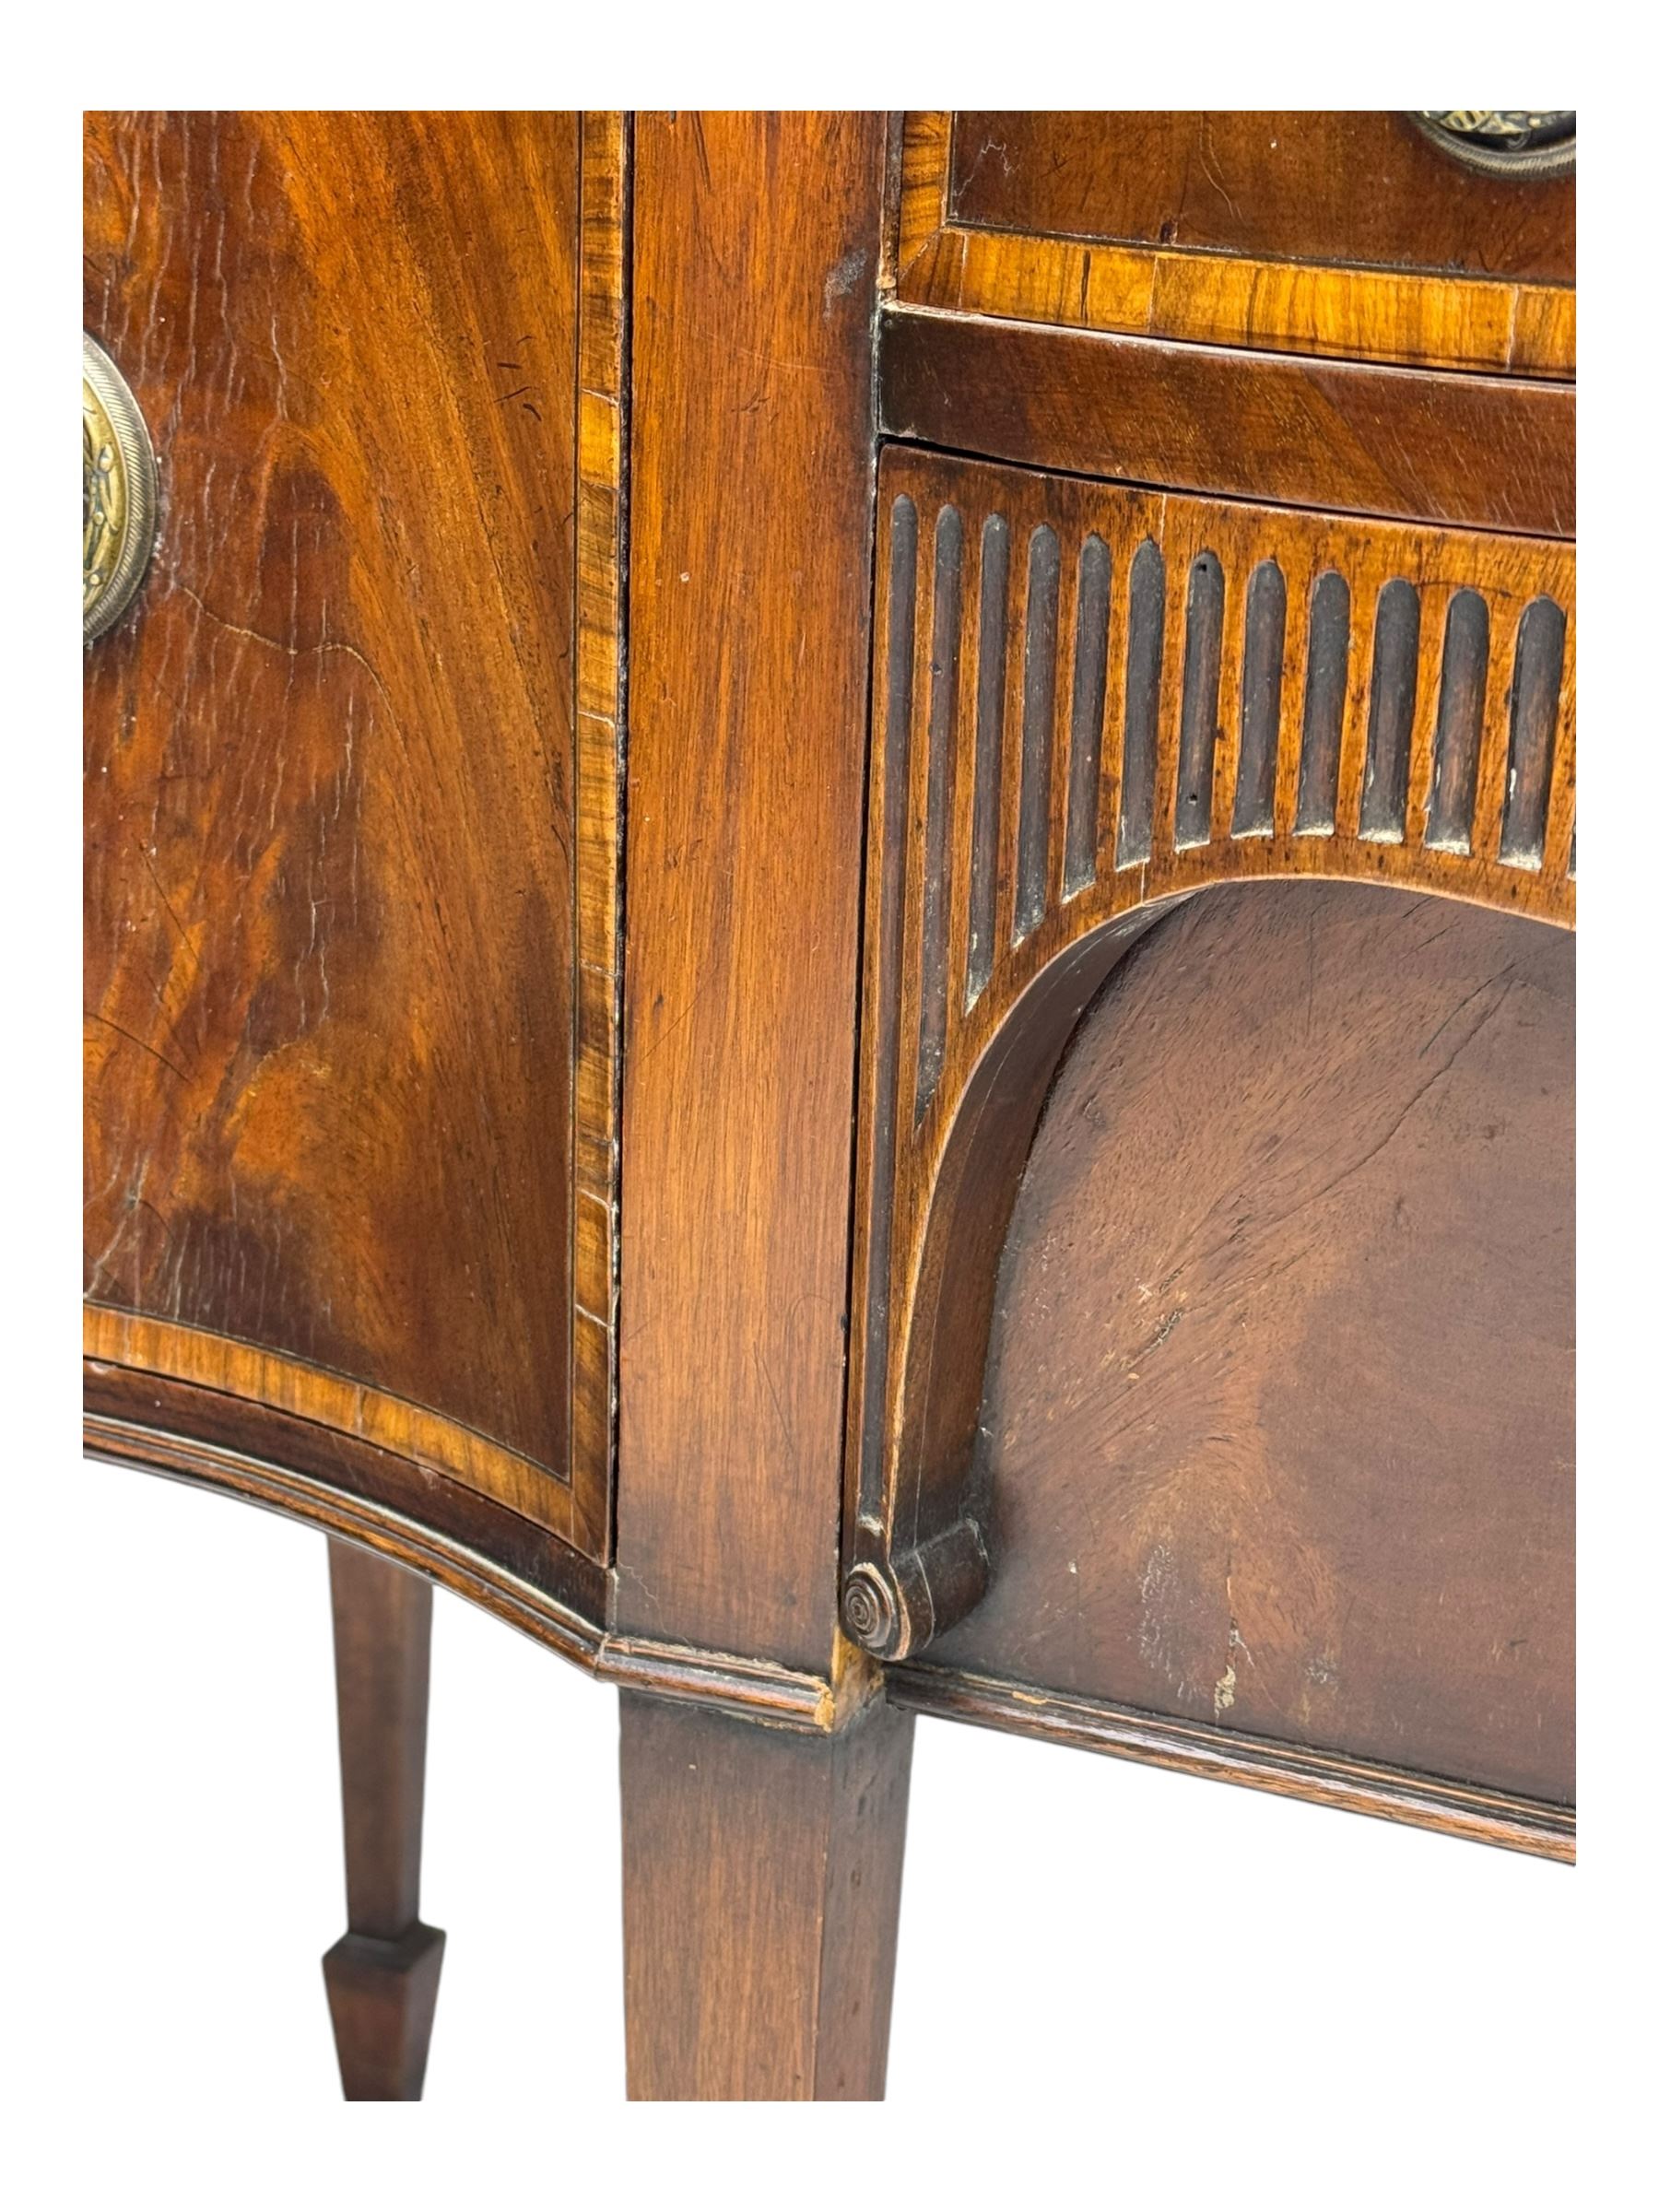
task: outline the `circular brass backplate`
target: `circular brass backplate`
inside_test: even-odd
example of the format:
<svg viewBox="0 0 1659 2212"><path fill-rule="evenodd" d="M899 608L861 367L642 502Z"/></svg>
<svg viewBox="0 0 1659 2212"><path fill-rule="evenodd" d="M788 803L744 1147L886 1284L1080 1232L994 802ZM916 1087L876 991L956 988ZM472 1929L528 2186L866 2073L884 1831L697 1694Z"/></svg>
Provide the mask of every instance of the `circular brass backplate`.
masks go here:
<svg viewBox="0 0 1659 2212"><path fill-rule="evenodd" d="M83 332L83 633L88 641L106 631L127 607L143 576L155 541L157 513L155 461L147 432L134 395L113 362L97 343Z"/></svg>
<svg viewBox="0 0 1659 2212"><path fill-rule="evenodd" d="M1576 158L1576 113L1572 111L1411 111L1412 120L1440 147L1468 167L1487 174L1518 178L1554 175L1573 170Z"/></svg>

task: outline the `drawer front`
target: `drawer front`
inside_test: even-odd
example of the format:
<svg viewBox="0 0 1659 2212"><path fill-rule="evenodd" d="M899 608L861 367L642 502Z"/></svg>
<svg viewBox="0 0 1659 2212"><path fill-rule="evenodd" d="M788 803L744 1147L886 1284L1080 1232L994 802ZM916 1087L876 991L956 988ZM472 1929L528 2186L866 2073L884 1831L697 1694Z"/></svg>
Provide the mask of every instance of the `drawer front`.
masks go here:
<svg viewBox="0 0 1659 2212"><path fill-rule="evenodd" d="M1530 1749L1523 1740L1537 1680L1559 1688L1570 1627L1571 938L1573 900L1573 559L1570 547L1145 492L891 447L882 466L850 1462L849 1629L888 1658L950 1665L1557 1799L1570 1772L1570 1715ZM1481 1672L1441 1640L1429 1668L1476 1686L1454 1712L1406 1724L1415 1677L1389 1670L1388 1635L1417 1636L1452 1585L1433 1562L1455 1552L1484 1583L1479 1604L1447 1616L1485 1649L1509 1612L1534 1619L1536 1649ZM1372 1609L1350 1641L1344 1696L1309 1696L1266 1724L1284 1671L1330 1666L1337 1588ZM1228 1573L1264 1644L1260 1695L1227 1677ZM1134 1665L1116 1662L1128 1594L1163 1575ZM1514 1724L1477 1764L1480 1700L1503 1692ZM1200 1676L1185 1634L1221 1607L1218 1665Z"/></svg>
<svg viewBox="0 0 1659 2212"><path fill-rule="evenodd" d="M983 227L1279 261L1394 268L1533 282L1572 282L1575 198L1571 175L1487 174L1463 165L1406 114L1394 112L1112 112L1061 113L962 112L954 118L949 178L951 213L960 221Z"/></svg>
<svg viewBox="0 0 1659 2212"><path fill-rule="evenodd" d="M123 1370L225 1395L290 1422L266 1455L291 1459L292 1417L443 1478L602 1558L608 1539L613 1089L620 128L616 117L99 116L88 125L86 325L131 383L159 456L160 535L143 588L87 658L87 1347L102 1374Z"/></svg>
<svg viewBox="0 0 1659 2212"><path fill-rule="evenodd" d="M1571 379L1574 361L1574 177L1570 166L1541 175L1517 159L1512 174L1475 168L1403 112L913 112L904 117L903 188L894 288L900 303L1092 330L1408 365Z"/></svg>

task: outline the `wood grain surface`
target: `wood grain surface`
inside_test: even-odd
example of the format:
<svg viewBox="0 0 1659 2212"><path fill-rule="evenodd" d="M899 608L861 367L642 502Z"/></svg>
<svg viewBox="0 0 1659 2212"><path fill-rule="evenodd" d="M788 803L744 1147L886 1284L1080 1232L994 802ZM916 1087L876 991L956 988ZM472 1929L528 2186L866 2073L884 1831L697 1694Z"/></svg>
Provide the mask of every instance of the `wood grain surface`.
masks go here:
<svg viewBox="0 0 1659 2212"><path fill-rule="evenodd" d="M1204 250L1219 253L1571 283L1574 273L1575 178L1495 177L1470 171L1430 142L1404 114L1389 112L959 112L954 118L950 169L950 211L961 221L988 227Z"/></svg>
<svg viewBox="0 0 1659 2212"><path fill-rule="evenodd" d="M1367 363L1312 359L899 307L883 314L881 359L881 421L888 435L1043 468L1184 490L1412 521L1568 538L1575 529L1575 394L1569 385L1531 380L1446 375Z"/></svg>
<svg viewBox="0 0 1659 2212"><path fill-rule="evenodd" d="M340 1378L449 1430L436 1464L475 1463L497 1495L603 1558L606 1543L613 1053L616 687L603 678L606 525L594 499L608 479L612 668L619 538L620 122L564 115L240 114L89 118L86 321L133 383L160 454L164 522L154 567L132 615L88 655L87 680L88 1292L94 1305L223 1339L317 1377L321 1401ZM572 1365L572 1253L601 1340ZM575 1129L587 1104L598 1149L579 1175ZM586 623L581 750L575 700L578 612ZM572 1438L572 1379L597 1411Z"/></svg>
<svg viewBox="0 0 1659 2212"><path fill-rule="evenodd" d="M868 546L873 519L871 342L886 140L879 115L679 115L637 119L628 920L618 1561L618 1626L823 1670L834 1655L840 1463L869 626Z"/></svg>
<svg viewBox="0 0 1659 2212"><path fill-rule="evenodd" d="M335 1541L328 1546L339 1734L347 1917L352 1933L382 1941L396 1940L418 1917L430 1657L431 1583L351 1544Z"/></svg>
<svg viewBox="0 0 1659 2212"><path fill-rule="evenodd" d="M932 1647L929 1661L1568 1804L1573 1796L1573 940L1563 932L1388 890L1306 884L1218 890L1191 903L1131 950L1070 1046L1027 1164L999 1274L979 1435L994 1519L992 1589L978 1612Z"/></svg>
<svg viewBox="0 0 1659 2212"><path fill-rule="evenodd" d="M419 1921L432 1596L429 1581L348 1543L332 1541L329 1553L341 1770L347 1932L324 1957L324 1966L345 2097L349 2101L415 2101L421 2095L444 1943L443 1933Z"/></svg>
<svg viewBox="0 0 1659 2212"><path fill-rule="evenodd" d="M838 1735L818 1741L624 1692L620 1704L629 2096L637 2100L872 2100L883 2095L914 1720L877 1703Z"/></svg>

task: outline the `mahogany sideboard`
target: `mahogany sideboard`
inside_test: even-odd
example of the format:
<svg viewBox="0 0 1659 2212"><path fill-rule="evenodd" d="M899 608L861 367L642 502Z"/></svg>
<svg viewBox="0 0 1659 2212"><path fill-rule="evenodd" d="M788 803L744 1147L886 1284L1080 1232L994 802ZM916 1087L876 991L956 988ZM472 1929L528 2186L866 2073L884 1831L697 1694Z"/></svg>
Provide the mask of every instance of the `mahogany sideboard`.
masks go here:
<svg viewBox="0 0 1659 2212"><path fill-rule="evenodd" d="M629 2088L637 2099L873 2099L882 2089L914 1714L1027 1733L1561 1859L1572 1853L1573 117L1551 112L1547 113L127 114L86 123L86 1448L236 1495L324 1530L333 1573L349 1926L324 1963L347 2096L418 2096L443 1945L418 1906L430 1584L462 1594L620 1692Z"/></svg>

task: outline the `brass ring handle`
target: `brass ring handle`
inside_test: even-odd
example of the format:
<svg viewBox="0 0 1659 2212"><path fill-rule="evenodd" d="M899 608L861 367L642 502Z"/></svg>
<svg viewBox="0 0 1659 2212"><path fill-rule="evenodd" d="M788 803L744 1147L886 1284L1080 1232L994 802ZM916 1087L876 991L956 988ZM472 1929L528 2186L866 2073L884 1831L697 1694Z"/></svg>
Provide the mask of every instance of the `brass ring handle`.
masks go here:
<svg viewBox="0 0 1659 2212"><path fill-rule="evenodd" d="M1576 158L1576 113L1572 111L1410 111L1412 122L1439 147L1467 167L1485 174L1513 178L1553 176L1573 170Z"/></svg>
<svg viewBox="0 0 1659 2212"><path fill-rule="evenodd" d="M88 642L110 629L128 606L143 576L154 545L157 519L156 465L150 441L137 403L118 369L98 344L83 332L83 635Z"/></svg>

